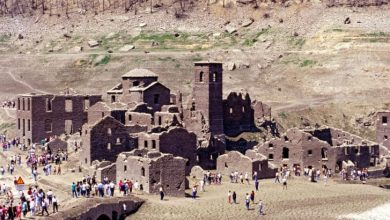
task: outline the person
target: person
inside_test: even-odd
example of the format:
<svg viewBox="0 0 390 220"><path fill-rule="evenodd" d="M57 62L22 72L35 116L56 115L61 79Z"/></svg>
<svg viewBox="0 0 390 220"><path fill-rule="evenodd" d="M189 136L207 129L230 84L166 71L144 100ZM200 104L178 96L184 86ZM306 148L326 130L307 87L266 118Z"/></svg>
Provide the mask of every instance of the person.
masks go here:
<svg viewBox="0 0 390 220"><path fill-rule="evenodd" d="M45 211L46 212L48 217L49 215L47 208L47 204L48 206L46 199L42 199L42 210L41 214L43 217Z"/></svg>
<svg viewBox="0 0 390 220"><path fill-rule="evenodd" d="M264 208L264 204L262 200L259 200L258 207L259 205L259 215L265 215Z"/></svg>
<svg viewBox="0 0 390 220"><path fill-rule="evenodd" d="M231 192L229 189L228 194L228 203L231 204L232 194L231 196Z"/></svg>
<svg viewBox="0 0 390 220"><path fill-rule="evenodd" d="M111 195L109 196L113 197L114 195L115 185L112 180L109 184L110 191Z"/></svg>
<svg viewBox="0 0 390 220"><path fill-rule="evenodd" d="M323 177L325 187L326 185L327 187L328 175L326 172Z"/></svg>
<svg viewBox="0 0 390 220"><path fill-rule="evenodd" d="M286 189L287 191L287 178L285 177L284 176L282 180L283 186L283 190Z"/></svg>
<svg viewBox="0 0 390 220"><path fill-rule="evenodd" d="M52 205L53 203L53 213L58 212L58 201L56 197L57 196L53 196L52 203L53 201Z"/></svg>
<svg viewBox="0 0 390 220"><path fill-rule="evenodd" d="M76 187L77 187L75 183L73 182L71 187L72 191L72 197L75 198L76 197L77 198L78 197L76 191Z"/></svg>
<svg viewBox="0 0 390 220"><path fill-rule="evenodd" d="M160 197L161 202L164 198L164 195L163 188L161 187L159 188L160 196Z"/></svg>
<svg viewBox="0 0 390 220"><path fill-rule="evenodd" d="M192 198L195 199L196 199L196 196L197 192L196 185L194 185L192 189Z"/></svg>
<svg viewBox="0 0 390 220"><path fill-rule="evenodd" d="M236 202L237 196L235 191L233 191L232 197L234 205L235 203L236 205Z"/></svg>
<svg viewBox="0 0 390 220"><path fill-rule="evenodd" d="M280 183L279 174L279 172L276 172L275 177L275 181L273 182L277 183L276 182Z"/></svg>
<svg viewBox="0 0 390 220"><path fill-rule="evenodd" d="M244 174L240 173L240 176L239 176L241 184L245 183L242 181L244 180L243 175Z"/></svg>
<svg viewBox="0 0 390 220"><path fill-rule="evenodd" d="M253 190L250 195L250 199L254 205L255 194Z"/></svg>
<svg viewBox="0 0 390 220"><path fill-rule="evenodd" d="M245 174L245 180L249 186L250 183L249 182L249 176L247 171Z"/></svg>
<svg viewBox="0 0 390 220"><path fill-rule="evenodd" d="M49 205L51 205L52 204L53 192L50 188L49 190L46 195L47 195L48 201L49 201Z"/></svg>
<svg viewBox="0 0 390 220"><path fill-rule="evenodd" d="M27 214L28 210L27 200L25 200L22 204L22 208L23 218L25 218Z"/></svg>
<svg viewBox="0 0 390 220"><path fill-rule="evenodd" d="M245 205L247 209L248 211L250 207L250 197L248 193L246 193L245 201Z"/></svg>
<svg viewBox="0 0 390 220"><path fill-rule="evenodd" d="M205 184L204 180L200 180L200 185L202 193L203 192L205 192Z"/></svg>
<svg viewBox="0 0 390 220"><path fill-rule="evenodd" d="M259 187L259 182L256 178L255 181L255 188L257 192Z"/></svg>

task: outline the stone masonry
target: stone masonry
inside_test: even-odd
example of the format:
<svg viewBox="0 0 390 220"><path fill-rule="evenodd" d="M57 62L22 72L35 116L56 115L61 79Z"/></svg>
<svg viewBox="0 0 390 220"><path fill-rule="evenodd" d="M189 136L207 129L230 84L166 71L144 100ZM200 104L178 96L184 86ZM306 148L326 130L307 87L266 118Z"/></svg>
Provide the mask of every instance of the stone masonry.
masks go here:
<svg viewBox="0 0 390 220"><path fill-rule="evenodd" d="M58 136L64 133L69 134L79 131L83 124L87 122L87 109L102 99L100 95L74 95L66 94L60 95L31 93L22 95L17 98L17 118L16 120L18 136L22 138L27 145L40 142L43 138L48 138L52 136Z"/></svg>
<svg viewBox="0 0 390 220"><path fill-rule="evenodd" d="M155 151L149 151L145 149L141 150L134 150L130 152L125 152L120 154L117 159L117 181L126 179L131 180L133 183L137 181L142 184L144 192L157 194L161 185L166 195L173 196L184 196L185 192L185 184L186 180L185 171L185 166L186 160L180 157L175 157L171 154L165 154Z"/></svg>

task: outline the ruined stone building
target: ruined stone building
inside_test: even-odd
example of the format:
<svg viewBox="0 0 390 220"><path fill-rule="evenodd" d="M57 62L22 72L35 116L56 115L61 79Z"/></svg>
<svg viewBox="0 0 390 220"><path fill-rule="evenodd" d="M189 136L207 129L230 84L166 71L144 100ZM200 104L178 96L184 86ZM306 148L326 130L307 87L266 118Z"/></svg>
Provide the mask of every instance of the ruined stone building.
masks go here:
<svg viewBox="0 0 390 220"><path fill-rule="evenodd" d="M85 124L82 128L82 141L83 145L80 154L80 163L85 166L91 166L93 161L108 161L115 162L119 154L123 152L130 151L137 147L138 143L137 138L131 135L125 125L119 121L108 115L103 118L92 124Z"/></svg>
<svg viewBox="0 0 390 220"><path fill-rule="evenodd" d="M166 131L161 131L143 132L138 134L138 148L141 149L155 150L164 153L169 153L186 159L186 174L188 175L190 172L192 167L197 164L197 138L195 134L191 132L189 132L185 129L181 127L172 127Z"/></svg>
<svg viewBox="0 0 390 220"><path fill-rule="evenodd" d="M223 116L224 134L231 136L236 136L243 132L251 132L256 131L257 128L255 122L258 120L271 120L271 108L263 103L256 100L252 102L249 93L241 93L231 92L223 102Z"/></svg>
<svg viewBox="0 0 390 220"><path fill-rule="evenodd" d="M225 175L229 176L232 172L236 172L244 174L247 172L250 176L257 172L259 178L270 178L275 177L276 171L277 173L278 168L269 162L266 157L253 150L248 150L245 155L244 155L237 151L231 151L225 154L218 157L217 162L217 171Z"/></svg>
<svg viewBox="0 0 390 220"><path fill-rule="evenodd" d="M158 81L158 75L149 70L145 69L133 69L127 73L122 76L122 82L107 92L111 103L119 101L126 104L131 103L145 103L151 108L153 112L160 111L163 105L169 105L171 102L171 97L170 90L159 82Z"/></svg>
<svg viewBox="0 0 390 220"><path fill-rule="evenodd" d="M347 164L352 164L359 168L367 168L371 166L375 166L379 157L379 145L361 138L339 129L331 128L325 128L321 128L303 131L296 128L290 129L280 138L274 138L257 147L257 151L261 154L267 157L269 161L279 166L287 166L291 167L295 166L304 167L313 167L318 169L324 167L329 168L336 171L340 171L343 167L343 161Z"/></svg>
<svg viewBox="0 0 390 220"><path fill-rule="evenodd" d="M184 196L185 192L186 178L185 172L186 160L180 157L176 157L171 154L166 154L155 151L149 151L146 149L141 150L134 150L130 152L125 152L120 154L117 159L116 164L117 181L127 179L133 182L137 181L143 186L143 190L148 193L159 193L160 185L166 194L166 195L175 196Z"/></svg>
<svg viewBox="0 0 390 220"><path fill-rule="evenodd" d="M389 151L390 149L390 112L388 111L384 111L380 112L377 112L376 127L376 141L380 144L387 148Z"/></svg>
<svg viewBox="0 0 390 220"><path fill-rule="evenodd" d="M22 138L28 146L32 143L38 143L43 139L52 136L58 136L62 134L70 134L79 131L83 124L87 122L87 109L102 99L100 95L73 95L67 94L61 95L29 93L31 94L20 95L17 99L17 118L16 120L18 136Z"/></svg>

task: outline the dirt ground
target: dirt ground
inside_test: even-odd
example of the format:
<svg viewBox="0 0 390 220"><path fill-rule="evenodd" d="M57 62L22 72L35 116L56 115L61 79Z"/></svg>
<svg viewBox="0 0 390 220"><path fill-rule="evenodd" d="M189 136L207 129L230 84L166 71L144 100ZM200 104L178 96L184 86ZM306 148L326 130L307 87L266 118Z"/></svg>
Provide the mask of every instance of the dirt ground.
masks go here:
<svg viewBox="0 0 390 220"><path fill-rule="evenodd" d="M157 195L139 196L146 199L146 201L139 211L127 219L333 219L342 218L341 216L351 213L362 212L383 204L389 203L390 199L389 191L378 187L368 185L356 184L340 184L333 181L329 181L327 187L322 183L311 183L303 177L299 178L292 177L288 182L288 190L283 190L281 184L274 183L272 179L260 180L260 191L255 193L255 201L257 203L261 198L265 204L265 209L266 215L259 217L257 204L251 204L251 210L246 210L244 203L245 193L249 193L254 189L254 185L238 184L225 182L221 185L216 185L206 186L206 192L200 192L199 197L195 201L191 198L177 198L167 197L165 201L160 201ZM227 199L228 190L236 191L237 195L238 204L228 204Z"/></svg>

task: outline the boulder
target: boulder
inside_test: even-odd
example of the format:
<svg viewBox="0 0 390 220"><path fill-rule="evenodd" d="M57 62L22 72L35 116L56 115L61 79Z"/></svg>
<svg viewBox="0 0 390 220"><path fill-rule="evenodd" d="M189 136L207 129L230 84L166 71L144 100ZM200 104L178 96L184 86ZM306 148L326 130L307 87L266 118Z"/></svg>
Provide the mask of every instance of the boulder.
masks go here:
<svg viewBox="0 0 390 220"><path fill-rule="evenodd" d="M118 50L121 52L127 52L136 48L135 47L134 45L125 45Z"/></svg>
<svg viewBox="0 0 390 220"><path fill-rule="evenodd" d="M80 46L76 46L72 48L69 50L69 52L74 53L80 53L83 49L84 48Z"/></svg>
<svg viewBox="0 0 390 220"><path fill-rule="evenodd" d="M241 26L243 27L247 27L251 25L254 21L251 17L250 19L248 19L244 20Z"/></svg>
<svg viewBox="0 0 390 220"><path fill-rule="evenodd" d="M227 65L227 67L229 71L233 71L236 67L235 63L233 62L229 62Z"/></svg>
<svg viewBox="0 0 390 220"><path fill-rule="evenodd" d="M66 38L71 38L71 35L69 33L65 33L62 35Z"/></svg>
<svg viewBox="0 0 390 220"><path fill-rule="evenodd" d="M233 33L237 32L237 30L234 26L230 25L228 25L225 27L225 31L229 33L229 34L233 34Z"/></svg>
<svg viewBox="0 0 390 220"><path fill-rule="evenodd" d="M215 32L217 33L213 33L213 37L220 37L221 35L221 33L219 32Z"/></svg>
<svg viewBox="0 0 390 220"><path fill-rule="evenodd" d="M99 42L95 40L89 40L88 43L89 47L94 48L94 47L98 47L99 46Z"/></svg>
<svg viewBox="0 0 390 220"><path fill-rule="evenodd" d="M146 27L148 25L145 23L141 23L140 22L139 27Z"/></svg>

